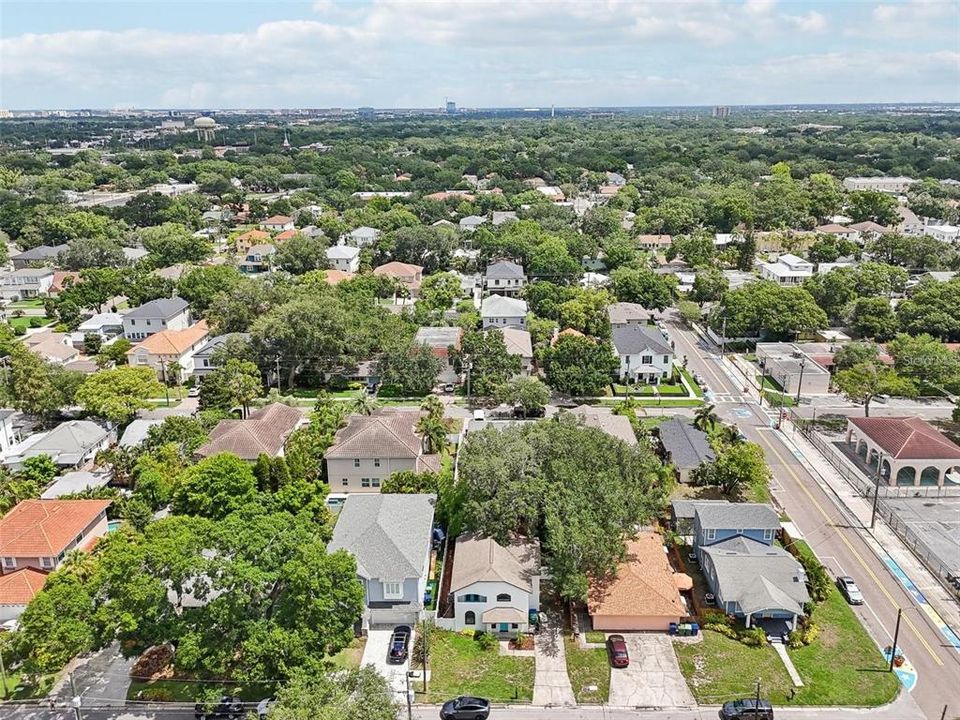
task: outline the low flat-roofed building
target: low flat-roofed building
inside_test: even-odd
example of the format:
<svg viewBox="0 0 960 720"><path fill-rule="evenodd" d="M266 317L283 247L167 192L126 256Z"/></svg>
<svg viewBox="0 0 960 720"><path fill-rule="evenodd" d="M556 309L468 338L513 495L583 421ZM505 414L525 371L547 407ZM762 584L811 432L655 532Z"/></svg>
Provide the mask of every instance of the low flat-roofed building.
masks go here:
<svg viewBox="0 0 960 720"><path fill-rule="evenodd" d="M829 372L818 364L815 360L793 343L758 343L756 347L757 361L765 375L773 379L787 394L794 395L799 390L800 394L828 394L831 379Z"/></svg>

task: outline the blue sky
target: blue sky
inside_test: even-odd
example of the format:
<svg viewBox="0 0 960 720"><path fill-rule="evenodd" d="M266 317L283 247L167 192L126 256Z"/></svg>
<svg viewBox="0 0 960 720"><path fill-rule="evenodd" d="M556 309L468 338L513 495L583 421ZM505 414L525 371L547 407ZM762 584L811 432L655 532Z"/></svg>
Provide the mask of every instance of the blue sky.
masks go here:
<svg viewBox="0 0 960 720"><path fill-rule="evenodd" d="M245 2L230 0L182 1L62 2L4 0L0 12L0 108L149 107L206 108L255 107L438 107L447 96L463 107L573 105L688 105L789 103L935 101L960 102L960 2L935 0L808 2L773 0L427 0L336 0Z"/></svg>

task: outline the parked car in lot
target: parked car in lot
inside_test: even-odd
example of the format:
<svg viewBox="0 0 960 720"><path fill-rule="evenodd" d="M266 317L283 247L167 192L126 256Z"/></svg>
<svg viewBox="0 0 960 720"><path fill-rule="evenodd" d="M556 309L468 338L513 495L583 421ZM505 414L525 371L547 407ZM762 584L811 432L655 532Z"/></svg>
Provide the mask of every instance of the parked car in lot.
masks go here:
<svg viewBox="0 0 960 720"><path fill-rule="evenodd" d="M468 696L461 696L445 702L440 711L440 720L488 720L490 713L490 702L486 699Z"/></svg>
<svg viewBox="0 0 960 720"><path fill-rule="evenodd" d="M389 663L398 664L405 662L408 656L409 644L411 633L411 627L404 625L395 627L392 635L390 641L387 659Z"/></svg>
<svg viewBox="0 0 960 720"><path fill-rule="evenodd" d="M611 666L615 668L626 668L629 664L629 656L625 640L622 635L610 635L606 641L606 646L609 659Z"/></svg>
<svg viewBox="0 0 960 720"><path fill-rule="evenodd" d="M762 699L747 698L728 702L723 705L719 713L720 720L774 720L774 710L769 701Z"/></svg>
<svg viewBox="0 0 960 720"><path fill-rule="evenodd" d="M836 582L838 588L850 605L860 605L864 604L864 599L861 592L852 577L848 576L838 576Z"/></svg>
<svg viewBox="0 0 960 720"><path fill-rule="evenodd" d="M199 397L201 389L199 385L194 385L193 387L189 388L188 393L188 397L192 398Z"/></svg>
<svg viewBox="0 0 960 720"><path fill-rule="evenodd" d="M223 719L235 720L244 717L244 705L240 698L235 696L223 696L214 704L196 703L194 716L196 720Z"/></svg>

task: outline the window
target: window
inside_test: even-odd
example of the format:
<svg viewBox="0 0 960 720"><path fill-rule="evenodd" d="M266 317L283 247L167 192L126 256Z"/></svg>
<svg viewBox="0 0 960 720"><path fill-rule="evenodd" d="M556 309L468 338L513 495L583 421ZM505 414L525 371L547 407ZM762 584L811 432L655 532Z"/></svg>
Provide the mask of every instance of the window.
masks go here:
<svg viewBox="0 0 960 720"><path fill-rule="evenodd" d="M377 468L381 467L381 462L380 458L375 458L374 461L374 467L378 467Z"/></svg>
<svg viewBox="0 0 960 720"><path fill-rule="evenodd" d="M55 563L53 558L47 557L40 557L40 564L42 568L53 568Z"/></svg>
<svg viewBox="0 0 960 720"><path fill-rule="evenodd" d="M202 361L202 367L209 367L209 362L207 358L203 358Z"/></svg>
<svg viewBox="0 0 960 720"><path fill-rule="evenodd" d="M511 602L511 594L502 593L498 594L496 598L497 602Z"/></svg>
<svg viewBox="0 0 960 720"><path fill-rule="evenodd" d="M512 623L511 625L512 629L518 629L518 624L516 623Z"/></svg>
<svg viewBox="0 0 960 720"><path fill-rule="evenodd" d="M371 481L371 486L377 488L381 487L380 486L380 478L372 478Z"/></svg>
<svg viewBox="0 0 960 720"><path fill-rule="evenodd" d="M349 486L349 482L348 478L342 478L342 486Z"/></svg>
<svg viewBox="0 0 960 720"><path fill-rule="evenodd" d="M653 360L652 355L645 355L640 358L642 359L641 360L642 364L651 364Z"/></svg>
<svg viewBox="0 0 960 720"><path fill-rule="evenodd" d="M475 625L476 621L476 616L474 611L467 611L464 616L464 624L469 625Z"/></svg>
<svg viewBox="0 0 960 720"><path fill-rule="evenodd" d="M135 326L136 324L136 320L134 319L130 319L130 322L131 326Z"/></svg>
<svg viewBox="0 0 960 720"><path fill-rule="evenodd" d="M487 601L487 597L477 594L472 593L460 596L458 599L459 602L472 603L483 603Z"/></svg>
<svg viewBox="0 0 960 720"><path fill-rule="evenodd" d="M151 326L151 320L147 319L149 320L146 320L146 324L148 327Z"/></svg>
<svg viewBox="0 0 960 720"><path fill-rule="evenodd" d="M664 364L668 364L669 362L669 357L668 355L664 355L663 358L663 362Z"/></svg>
<svg viewBox="0 0 960 720"><path fill-rule="evenodd" d="M370 487L370 479L368 478L362 478L361 481L361 487L367 488Z"/></svg>
<svg viewBox="0 0 960 720"><path fill-rule="evenodd" d="M710 541L715 540L715 536L716 532L715 529L708 529L704 531L705 533L705 540Z"/></svg>
<svg viewBox="0 0 960 720"><path fill-rule="evenodd" d="M11 557L3 557L3 568L16 568L16 559Z"/></svg>
<svg viewBox="0 0 960 720"><path fill-rule="evenodd" d="M763 533L763 537L765 541L770 541L773 539L773 535L774 531L771 529L765 529Z"/></svg>
<svg viewBox="0 0 960 720"><path fill-rule="evenodd" d="M360 466L360 460L359 458L355 458L353 462L354 462L354 466L355 468L359 468Z"/></svg>
<svg viewBox="0 0 960 720"><path fill-rule="evenodd" d="M79 545L82 542L83 538L83 534L77 535L74 542Z"/></svg>
<svg viewBox="0 0 960 720"><path fill-rule="evenodd" d="M398 582L383 582L383 595L384 599L398 599L402 597L402 584Z"/></svg>

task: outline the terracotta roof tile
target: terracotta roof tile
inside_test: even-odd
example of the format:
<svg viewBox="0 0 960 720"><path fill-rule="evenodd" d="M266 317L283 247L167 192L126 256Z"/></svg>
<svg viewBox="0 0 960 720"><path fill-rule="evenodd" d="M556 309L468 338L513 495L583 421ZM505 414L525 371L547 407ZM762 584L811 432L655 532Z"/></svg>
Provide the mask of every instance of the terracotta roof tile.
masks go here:
<svg viewBox="0 0 960 720"><path fill-rule="evenodd" d="M154 355L181 355L210 334L206 320L201 321L190 327L183 330L166 330L153 334L142 341L128 351L128 355L135 354L139 350L145 350Z"/></svg>
<svg viewBox="0 0 960 720"><path fill-rule="evenodd" d="M30 567L26 567L0 577L0 605L27 605L43 587L47 578L47 573Z"/></svg>
<svg viewBox="0 0 960 720"><path fill-rule="evenodd" d="M688 577L672 572L663 544L663 539L658 533L644 532L635 539L626 543L626 561L619 565L616 577L591 581L588 597L588 607L591 615L614 616L634 615L645 616L685 616L686 611L677 588L687 585Z"/></svg>
<svg viewBox="0 0 960 720"><path fill-rule="evenodd" d="M0 519L0 557L55 557L62 552L111 504L111 500L26 500L21 502Z"/></svg>
<svg viewBox="0 0 960 720"><path fill-rule="evenodd" d="M960 447L952 442L927 422L917 417L851 417L847 419L883 449L886 454L896 459L960 459Z"/></svg>

